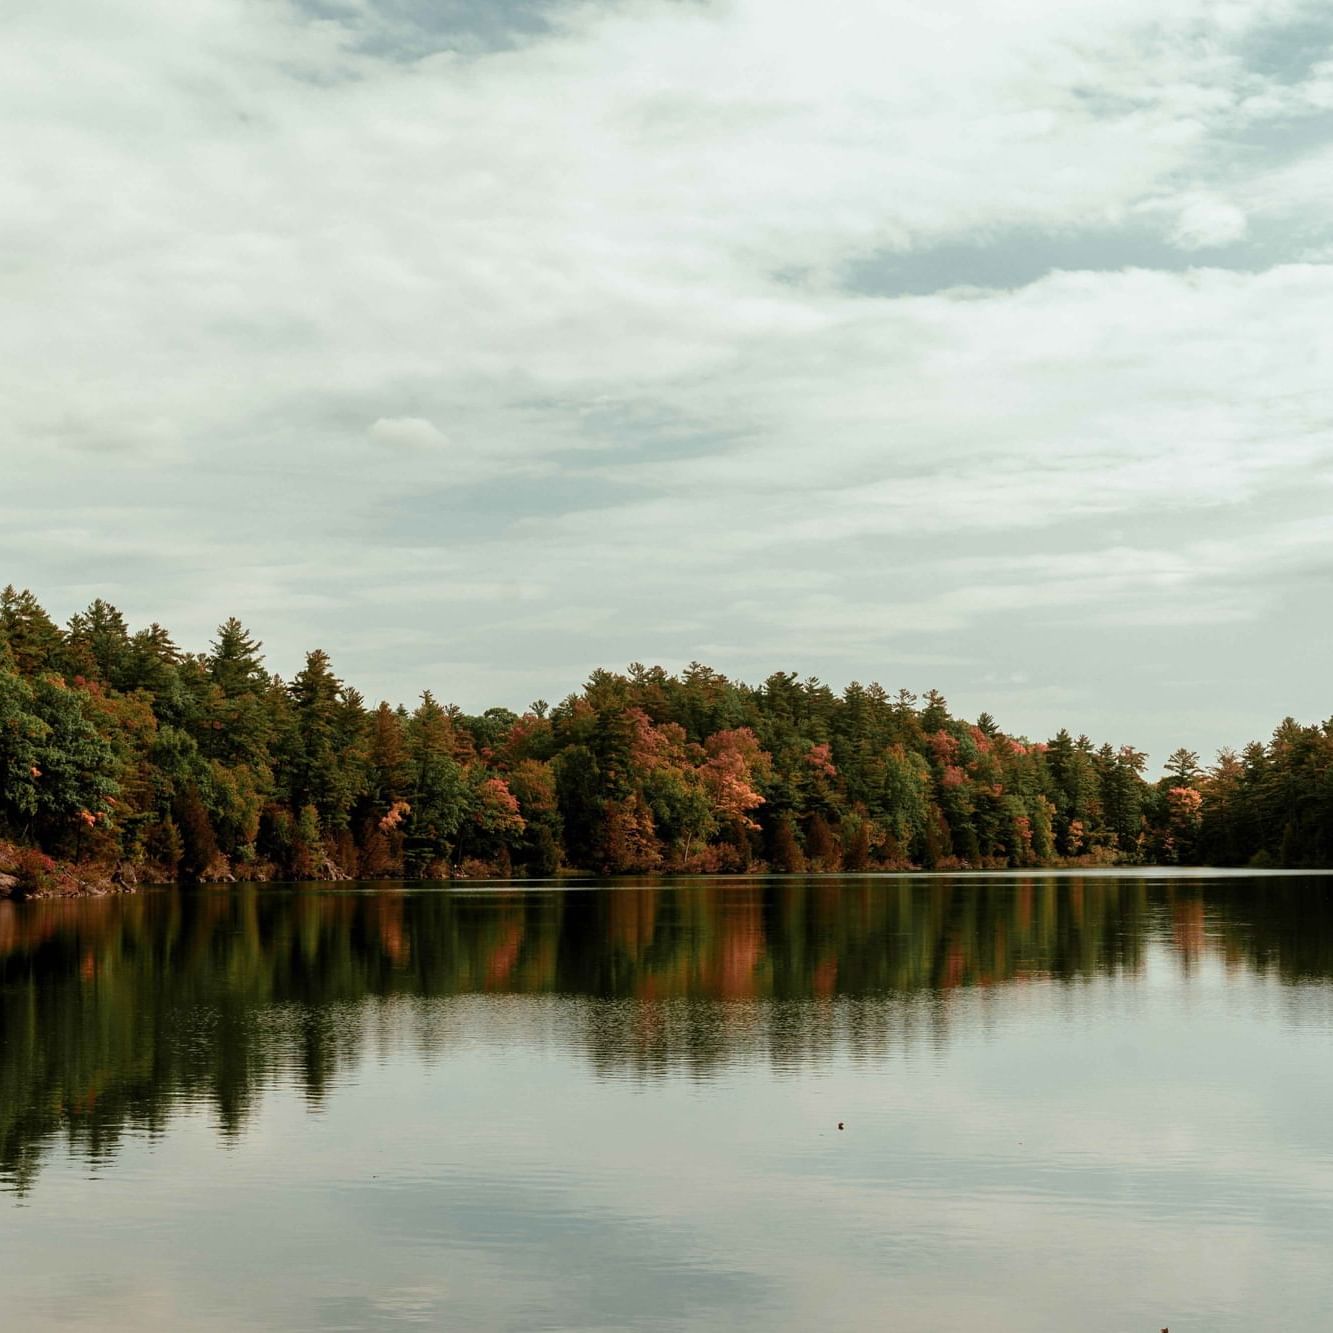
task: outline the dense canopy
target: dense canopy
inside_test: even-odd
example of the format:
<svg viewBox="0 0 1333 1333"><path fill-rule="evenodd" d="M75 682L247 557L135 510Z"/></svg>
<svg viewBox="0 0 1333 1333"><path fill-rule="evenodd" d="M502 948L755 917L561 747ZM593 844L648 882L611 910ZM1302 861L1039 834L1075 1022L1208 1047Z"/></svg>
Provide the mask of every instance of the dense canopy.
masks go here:
<svg viewBox="0 0 1333 1333"><path fill-rule="evenodd" d="M1184 748L1172 755L1162 780L1149 781L1142 752L1060 733L1045 742L1007 736L986 713L973 722L951 716L944 697L852 683L839 694L817 679L780 672L749 686L695 663L679 675L634 663L623 674L600 670L560 704L468 715L424 691L414 709L367 701L336 675L328 654L314 649L290 682L266 671L259 643L237 619L224 621L206 653L182 652L159 624L133 632L117 609L98 599L61 629L28 591L0 593L0 835L29 850L25 874L41 878L41 855L97 863L135 880L551 875L562 869L610 873L986 868L1127 862L1319 865L1333 861L1333 722L1307 727L1287 718L1267 743L1221 753L1210 770Z"/></svg>

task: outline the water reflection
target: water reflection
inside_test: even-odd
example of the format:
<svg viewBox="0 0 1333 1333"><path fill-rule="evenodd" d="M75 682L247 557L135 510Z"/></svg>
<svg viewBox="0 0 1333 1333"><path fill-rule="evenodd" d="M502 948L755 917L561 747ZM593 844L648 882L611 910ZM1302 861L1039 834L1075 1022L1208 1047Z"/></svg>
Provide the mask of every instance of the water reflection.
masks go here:
<svg viewBox="0 0 1333 1333"><path fill-rule="evenodd" d="M1166 951L1183 974L1210 964L1298 984L1333 976L1328 880L1292 877L1158 880L1120 876L963 877L702 882L583 889L521 888L476 892L369 885L349 889L252 887L75 902L0 904L0 1186L22 1193L31 1188L44 1152L62 1139L93 1162L112 1158L126 1129L161 1134L176 1108L206 1104L223 1135L237 1135L266 1085L297 1080L310 1104L320 1104L340 1074L372 1051L406 1041L438 1054L466 1036L507 1041L506 1023L522 1024L521 1040L580 1050L600 1073L648 1079L682 1069L703 1077L739 1059L761 1059L790 1070L840 1052L866 1056L948 1043L951 995L963 988L1082 983L1095 977L1141 975L1150 944ZM467 996L561 996L558 1005L458 1007Z"/></svg>

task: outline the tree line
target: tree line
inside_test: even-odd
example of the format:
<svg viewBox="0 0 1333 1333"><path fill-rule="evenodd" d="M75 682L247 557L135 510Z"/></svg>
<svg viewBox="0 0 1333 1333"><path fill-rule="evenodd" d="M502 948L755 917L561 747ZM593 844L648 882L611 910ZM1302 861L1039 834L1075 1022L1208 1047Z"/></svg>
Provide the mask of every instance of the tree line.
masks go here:
<svg viewBox="0 0 1333 1333"><path fill-rule="evenodd" d="M679 675L634 663L623 673L601 670L556 706L538 699L522 715L498 706L473 716L425 691L413 709L368 701L336 675L327 652L315 649L290 681L266 669L260 644L236 618L224 621L206 652L183 652L158 623L132 632L119 610L99 598L60 628L28 590L0 592L0 836L28 852L19 870L39 880L47 856L106 866L137 880L372 878L688 872L967 869L1152 862L1302 866L1333 865L1333 726L1282 721L1268 742L1222 752L1208 769L1186 748L1175 751L1161 780L1149 779L1143 752L1061 732L1045 742L1007 735L987 713L972 721L954 717L937 690L918 695L852 682L840 694L821 681L780 671L751 686L695 662Z"/></svg>

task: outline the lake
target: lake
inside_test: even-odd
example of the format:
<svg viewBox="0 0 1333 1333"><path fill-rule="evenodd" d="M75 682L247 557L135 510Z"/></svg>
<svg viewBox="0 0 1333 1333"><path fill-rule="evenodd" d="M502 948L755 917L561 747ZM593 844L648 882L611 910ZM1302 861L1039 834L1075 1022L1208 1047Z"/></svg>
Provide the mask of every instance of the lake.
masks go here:
<svg viewBox="0 0 1333 1333"><path fill-rule="evenodd" d="M242 886L78 901L0 904L0 1299L5 1327L16 1329L535 1329L1253 1330L1327 1327L1333 1286L1333 877L1137 871L1070 874L821 877L592 884Z"/></svg>

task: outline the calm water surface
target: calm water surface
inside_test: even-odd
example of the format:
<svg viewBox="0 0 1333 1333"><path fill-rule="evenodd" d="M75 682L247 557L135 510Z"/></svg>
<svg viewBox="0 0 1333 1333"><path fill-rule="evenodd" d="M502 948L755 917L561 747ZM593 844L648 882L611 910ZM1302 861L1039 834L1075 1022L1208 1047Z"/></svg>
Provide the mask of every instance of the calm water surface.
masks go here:
<svg viewBox="0 0 1333 1333"><path fill-rule="evenodd" d="M0 1324L17 1329L518 1329L1311 1330L1329 1327L1333 1275L1333 878L1149 874L821 878L546 887L263 886L53 904L0 905Z"/></svg>

